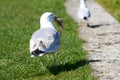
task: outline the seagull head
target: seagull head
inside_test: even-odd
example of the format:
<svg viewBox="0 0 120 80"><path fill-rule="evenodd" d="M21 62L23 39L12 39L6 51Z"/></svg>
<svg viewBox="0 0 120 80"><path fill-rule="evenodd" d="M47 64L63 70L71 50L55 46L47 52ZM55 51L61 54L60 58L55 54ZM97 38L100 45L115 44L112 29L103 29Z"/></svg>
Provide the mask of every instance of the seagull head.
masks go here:
<svg viewBox="0 0 120 80"><path fill-rule="evenodd" d="M45 12L45 14L44 12L40 18L40 24L43 25L41 24L46 25L50 25L48 24L53 22L53 21L57 22L58 25L63 28L63 22L61 18L54 15L53 13L49 12Z"/></svg>
<svg viewBox="0 0 120 80"><path fill-rule="evenodd" d="M54 14L50 12L46 12L42 14L40 20L41 21L47 21L52 22L54 19Z"/></svg>

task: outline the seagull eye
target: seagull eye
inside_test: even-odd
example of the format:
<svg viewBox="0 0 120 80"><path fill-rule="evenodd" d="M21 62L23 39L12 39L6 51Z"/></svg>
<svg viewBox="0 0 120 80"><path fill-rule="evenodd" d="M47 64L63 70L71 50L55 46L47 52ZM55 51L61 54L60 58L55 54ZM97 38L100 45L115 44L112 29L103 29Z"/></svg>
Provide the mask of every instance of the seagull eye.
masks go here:
<svg viewBox="0 0 120 80"><path fill-rule="evenodd" d="M52 14L51 13L48 17L49 22L50 21L53 21L54 19L54 15Z"/></svg>
<svg viewBox="0 0 120 80"><path fill-rule="evenodd" d="M53 17L55 15L52 14L49 16Z"/></svg>
<svg viewBox="0 0 120 80"><path fill-rule="evenodd" d="M52 13L50 16L53 20L54 16Z"/></svg>

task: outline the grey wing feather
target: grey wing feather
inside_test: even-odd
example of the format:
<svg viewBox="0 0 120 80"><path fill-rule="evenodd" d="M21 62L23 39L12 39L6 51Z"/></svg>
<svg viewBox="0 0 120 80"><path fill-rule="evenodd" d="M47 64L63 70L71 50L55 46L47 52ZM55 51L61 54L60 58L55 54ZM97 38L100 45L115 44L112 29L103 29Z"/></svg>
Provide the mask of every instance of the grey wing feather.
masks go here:
<svg viewBox="0 0 120 80"><path fill-rule="evenodd" d="M32 36L30 43L31 48L29 49L31 50L35 50L37 48L42 51L47 52L53 52L57 50L59 48L60 38L59 34L54 30L50 29L43 29L36 31ZM37 47L34 47L35 46Z"/></svg>

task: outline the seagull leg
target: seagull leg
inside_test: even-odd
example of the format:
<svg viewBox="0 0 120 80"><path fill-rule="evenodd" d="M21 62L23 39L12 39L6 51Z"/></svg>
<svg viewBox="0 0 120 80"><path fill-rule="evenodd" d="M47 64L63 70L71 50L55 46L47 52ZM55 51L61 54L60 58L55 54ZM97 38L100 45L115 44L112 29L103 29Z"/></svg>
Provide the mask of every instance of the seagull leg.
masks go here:
<svg viewBox="0 0 120 80"><path fill-rule="evenodd" d="M56 56L57 55L53 54L54 60L54 65L56 65Z"/></svg>
<svg viewBox="0 0 120 80"><path fill-rule="evenodd" d="M90 27L89 22L87 19L87 27Z"/></svg>

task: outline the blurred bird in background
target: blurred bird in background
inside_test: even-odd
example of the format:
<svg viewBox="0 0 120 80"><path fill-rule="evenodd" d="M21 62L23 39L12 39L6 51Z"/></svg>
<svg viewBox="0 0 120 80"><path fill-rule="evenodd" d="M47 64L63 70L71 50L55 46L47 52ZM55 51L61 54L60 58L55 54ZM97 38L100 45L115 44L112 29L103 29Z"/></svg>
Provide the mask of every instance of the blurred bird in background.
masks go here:
<svg viewBox="0 0 120 80"><path fill-rule="evenodd" d="M81 21L86 21L87 22L87 26L90 27L90 25L88 19L90 18L91 14L87 6L86 0L80 0L80 6L78 12L78 16Z"/></svg>

